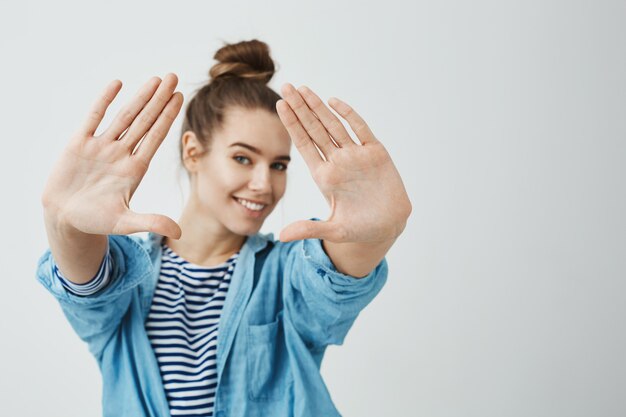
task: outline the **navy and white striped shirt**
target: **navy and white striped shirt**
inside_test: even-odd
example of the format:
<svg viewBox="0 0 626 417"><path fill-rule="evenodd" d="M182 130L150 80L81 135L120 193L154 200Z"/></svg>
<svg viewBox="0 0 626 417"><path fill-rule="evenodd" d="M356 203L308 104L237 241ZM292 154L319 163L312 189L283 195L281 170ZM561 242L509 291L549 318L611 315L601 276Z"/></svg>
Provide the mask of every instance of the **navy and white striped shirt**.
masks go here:
<svg viewBox="0 0 626 417"><path fill-rule="evenodd" d="M212 416L217 380L217 367L216 356L218 323L238 254L234 255L221 265L209 268L193 264L185 260L164 244L161 271L146 324L146 329L158 361L165 390L172 416Z"/></svg>
<svg viewBox="0 0 626 417"><path fill-rule="evenodd" d="M188 262L163 243L161 270L148 317L145 327L159 365L164 388L172 416L212 416L215 394L217 382L216 352L219 320L238 254L234 254L225 262L214 267L204 267ZM71 292L78 295L91 295L105 288L109 281L110 255L108 251L96 276L85 285L74 284L62 276L56 267L55 272L63 285Z"/></svg>

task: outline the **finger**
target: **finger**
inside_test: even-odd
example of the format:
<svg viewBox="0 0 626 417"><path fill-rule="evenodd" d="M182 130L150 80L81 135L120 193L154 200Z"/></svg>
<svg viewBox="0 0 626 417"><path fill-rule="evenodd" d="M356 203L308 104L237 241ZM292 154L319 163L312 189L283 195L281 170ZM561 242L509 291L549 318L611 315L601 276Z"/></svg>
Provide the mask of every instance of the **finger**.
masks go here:
<svg viewBox="0 0 626 417"><path fill-rule="evenodd" d="M147 167L166 136L174 121L179 113L183 103L183 96L181 92L176 92L169 101L156 121L152 126L135 152L134 157L141 158Z"/></svg>
<svg viewBox="0 0 626 417"><path fill-rule="evenodd" d="M291 84L287 83L282 87L281 91L285 100L289 105L295 114L309 136L315 143L327 159L329 159L333 151L337 150L337 146L332 141L327 130L310 109L300 94Z"/></svg>
<svg viewBox="0 0 626 417"><path fill-rule="evenodd" d="M305 162L311 171L315 171L320 164L324 162L319 152L314 143L306 132L295 114L289 105L283 100L279 100L276 104L278 114L281 121L286 128L290 136L296 147L302 156Z"/></svg>
<svg viewBox="0 0 626 417"><path fill-rule="evenodd" d="M341 228L336 224L328 221L323 221L301 220L290 224L283 229L280 233L279 238L281 242L287 242L296 240L311 239L316 238L333 242L339 242L343 241L343 236L341 232Z"/></svg>
<svg viewBox="0 0 626 417"><path fill-rule="evenodd" d="M129 210L119 221L116 229L113 234L127 235L128 234L144 232L153 232L158 234L176 239L180 238L182 234L182 231L180 227L175 221L168 217L160 214L142 214L133 212Z"/></svg>
<svg viewBox="0 0 626 417"><path fill-rule="evenodd" d="M114 80L107 86L93 105L86 120L83 124L80 130L83 135L90 137L94 135L102 120L109 106L119 92L122 86L122 82L119 80Z"/></svg>
<svg viewBox="0 0 626 417"><path fill-rule="evenodd" d="M333 140L341 147L356 145L341 122L328 108L322 101L312 90L305 86L301 86L298 90L308 106L317 116L326 129L330 134Z"/></svg>
<svg viewBox="0 0 626 417"><path fill-rule="evenodd" d="M134 150L138 143L150 129L172 97L174 91L179 80L175 74L170 73L166 75L153 96L132 123L127 132L120 139L120 143L127 147L130 152Z"/></svg>
<svg viewBox="0 0 626 417"><path fill-rule="evenodd" d="M132 123L137 115L151 98L154 94L161 82L160 77L153 77L142 86L130 103L125 106L116 116L111 125L99 136L108 138L111 140L117 140L120 136Z"/></svg>
<svg viewBox="0 0 626 417"><path fill-rule="evenodd" d="M348 122L351 128L354 132L362 145L374 143L378 142L378 141L366 123L356 111L346 103L338 99L333 97L328 102L331 107Z"/></svg>

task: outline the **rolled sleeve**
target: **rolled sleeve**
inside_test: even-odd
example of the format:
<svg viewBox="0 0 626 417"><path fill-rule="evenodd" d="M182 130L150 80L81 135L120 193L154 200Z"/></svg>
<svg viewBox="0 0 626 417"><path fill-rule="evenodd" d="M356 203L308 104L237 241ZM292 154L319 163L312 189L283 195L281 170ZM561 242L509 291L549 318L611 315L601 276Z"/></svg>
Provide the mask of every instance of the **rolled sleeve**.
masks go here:
<svg viewBox="0 0 626 417"><path fill-rule="evenodd" d="M90 349L97 358L110 335L119 325L131 302L133 290L152 275L153 267L148 254L139 242L138 237L121 235L110 235L108 240L110 261L110 281L106 287L95 294L86 296L74 294L65 287L54 272L56 266L50 250L46 250L39 260L36 276L38 280L59 302L63 311L71 325L80 338L89 344Z"/></svg>
<svg viewBox="0 0 626 417"><path fill-rule="evenodd" d="M107 246L105 254L97 272L94 277L87 282L80 284L74 283L62 274L57 265L53 265L53 270L56 276L61 282L64 287L70 292L75 295L82 296L90 296L96 294L106 287L110 280L111 258L107 239Z"/></svg>
<svg viewBox="0 0 626 417"><path fill-rule="evenodd" d="M321 239L306 239L296 243L290 253L286 270L288 285L285 286L285 302L294 325L303 338L309 345L319 347L329 344L342 344L346 335L360 312L367 306L380 291L386 282L388 272L387 259L383 259L366 277L356 278L339 272L323 249Z"/></svg>

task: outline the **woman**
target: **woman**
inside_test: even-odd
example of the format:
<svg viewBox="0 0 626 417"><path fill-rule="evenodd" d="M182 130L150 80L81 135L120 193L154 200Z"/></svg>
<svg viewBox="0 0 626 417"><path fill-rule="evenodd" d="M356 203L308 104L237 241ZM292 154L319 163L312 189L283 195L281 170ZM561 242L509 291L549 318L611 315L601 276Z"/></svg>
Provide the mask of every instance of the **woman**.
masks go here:
<svg viewBox="0 0 626 417"><path fill-rule="evenodd" d="M94 136L106 111L121 87L119 80L111 83L96 102L86 122L69 143L50 175L41 199L50 248L40 259L37 275L41 283L55 295L76 332L88 344L102 371L104 416L214 415L219 416L339 416L318 371L327 344L340 344L359 313L381 289L388 273L384 256L404 228L412 206L390 157L363 121L348 105L334 98L328 102L351 126L361 143L355 143L337 118L310 89L285 85L282 89L283 99L266 85L275 71L267 45L256 40L223 46L216 54L209 84L199 90L187 106L180 143L181 159L189 175L191 191L178 224L164 215L133 213L129 208L130 200L183 104L182 94L174 91L178 80L174 74L149 80L102 134ZM284 193L292 139L333 211L328 221L307 220L288 225L281 233L279 242L257 232ZM127 235L149 231L147 239Z"/></svg>

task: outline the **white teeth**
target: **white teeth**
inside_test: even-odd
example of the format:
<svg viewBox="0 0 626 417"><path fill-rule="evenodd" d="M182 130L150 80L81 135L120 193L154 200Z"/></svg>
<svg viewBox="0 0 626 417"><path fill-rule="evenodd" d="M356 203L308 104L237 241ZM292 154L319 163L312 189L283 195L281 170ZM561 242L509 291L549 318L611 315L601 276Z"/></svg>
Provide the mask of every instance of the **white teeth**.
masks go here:
<svg viewBox="0 0 626 417"><path fill-rule="evenodd" d="M249 209L255 211L261 211L265 206L266 205L254 203L243 199L237 198L237 201L244 206Z"/></svg>

